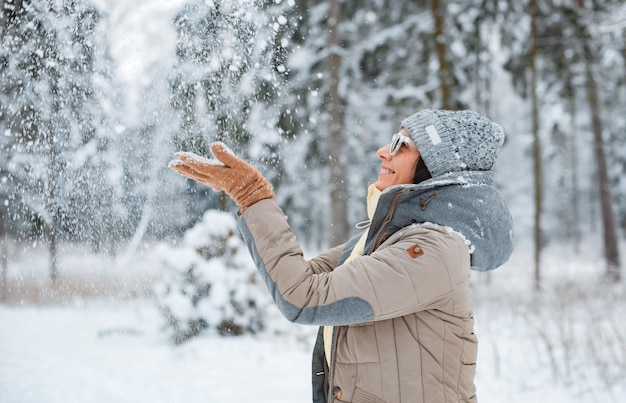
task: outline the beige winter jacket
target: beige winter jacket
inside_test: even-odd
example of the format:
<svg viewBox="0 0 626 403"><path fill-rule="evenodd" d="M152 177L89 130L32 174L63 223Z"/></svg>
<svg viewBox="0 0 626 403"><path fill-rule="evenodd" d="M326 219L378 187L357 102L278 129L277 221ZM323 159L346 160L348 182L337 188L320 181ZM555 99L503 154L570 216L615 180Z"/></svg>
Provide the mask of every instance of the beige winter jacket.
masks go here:
<svg viewBox="0 0 626 403"><path fill-rule="evenodd" d="M303 254L283 212L273 200L263 200L248 208L240 218L240 227L257 267L276 303L286 317L294 323L335 326L329 367L324 365L325 360L314 362L314 401L347 402L476 402L474 380L477 349L477 341L473 331L472 303L469 289L470 267L470 251L463 238L449 229L431 224L416 224L389 229L402 191L389 202L387 218L369 235L365 255L343 264L345 253L355 245L349 242L310 260L305 260Z"/></svg>

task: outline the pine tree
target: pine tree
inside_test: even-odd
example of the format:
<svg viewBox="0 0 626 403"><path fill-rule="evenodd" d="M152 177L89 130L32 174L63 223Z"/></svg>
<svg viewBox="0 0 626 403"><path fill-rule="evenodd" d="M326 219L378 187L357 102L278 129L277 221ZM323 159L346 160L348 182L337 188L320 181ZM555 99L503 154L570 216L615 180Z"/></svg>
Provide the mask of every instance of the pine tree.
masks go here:
<svg viewBox="0 0 626 403"><path fill-rule="evenodd" d="M111 211L110 185L105 181L107 165L101 158L107 146L106 138L98 138L99 134L110 132L107 120L98 103L104 100L101 93L96 95L94 81L97 37L95 29L99 16L96 9L80 2L68 0L60 2L39 0L12 3L13 7L3 7L2 61L3 65L1 118L4 136L10 138L9 161L6 178L13 186L12 193L19 203L12 218L17 222L27 222L26 235L31 231L43 231L48 241L50 256L50 273L53 281L57 274L57 243L64 234L76 238L89 238L96 242L102 236L93 225L93 217L77 209L98 206L101 211Z"/></svg>

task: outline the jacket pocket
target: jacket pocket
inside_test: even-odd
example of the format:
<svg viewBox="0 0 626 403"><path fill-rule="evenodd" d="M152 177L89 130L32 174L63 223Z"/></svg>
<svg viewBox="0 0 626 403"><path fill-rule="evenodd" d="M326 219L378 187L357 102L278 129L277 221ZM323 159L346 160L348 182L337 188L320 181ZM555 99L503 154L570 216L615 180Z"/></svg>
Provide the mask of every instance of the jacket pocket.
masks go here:
<svg viewBox="0 0 626 403"><path fill-rule="evenodd" d="M374 403L384 402L380 397L382 390L383 375L381 369L378 345L376 337L377 332L374 322L338 328L333 386L338 386L342 390L341 397L337 397L338 401L344 401L356 403L376 402Z"/></svg>
<svg viewBox="0 0 626 403"><path fill-rule="evenodd" d="M470 334L463 342L463 349L462 353L461 362L466 365L476 365L478 348L474 333Z"/></svg>
<svg viewBox="0 0 626 403"><path fill-rule="evenodd" d="M476 370L477 344L475 340L466 340L463 344L463 352L461 361L461 365L458 383L459 395L465 400L459 400L463 402L471 402L475 401L476 389L474 381ZM473 334L470 336L474 337Z"/></svg>
<svg viewBox="0 0 626 403"><path fill-rule="evenodd" d="M354 394L353 399L353 403L386 403L386 401L379 397L358 388L356 388Z"/></svg>
<svg viewBox="0 0 626 403"><path fill-rule="evenodd" d="M349 365L341 364L337 364L335 368L335 381L333 387L335 401L341 402L364 403L387 403L384 399L371 392L366 390L380 382L381 373L380 368L377 364L353 364Z"/></svg>

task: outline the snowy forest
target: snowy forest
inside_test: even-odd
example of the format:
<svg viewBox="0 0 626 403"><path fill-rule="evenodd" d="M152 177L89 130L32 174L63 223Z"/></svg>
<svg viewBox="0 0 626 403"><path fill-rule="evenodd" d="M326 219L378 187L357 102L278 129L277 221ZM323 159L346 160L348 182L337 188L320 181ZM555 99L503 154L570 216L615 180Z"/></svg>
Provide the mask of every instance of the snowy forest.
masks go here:
<svg viewBox="0 0 626 403"><path fill-rule="evenodd" d="M136 365L108 378L113 392L97 393L106 401L208 401L248 401L247 389L230 396L225 389L251 382L255 401L308 401L310 330L283 323L260 284L231 217L237 208L225 195L177 175L166 167L176 151L190 151L210 157L209 144L221 140L270 179L278 200L307 255L341 243L359 231L354 225L365 218L366 186L376 179L379 166L375 153L396 132L402 119L422 109L476 110L502 125L507 137L496 165L496 187L504 194L515 221L516 250L510 262L492 273L472 273L480 349L477 382L481 402L616 402L626 391L626 292L623 279L626 227L626 7L623 0L480 0L446 1L360 0L2 0L0 63L0 357L0 394L10 402L87 401L96 387L91 382L69 381L75 392L57 388L62 376L35 369L34 359L50 363L63 357L52 353L62 338L80 344L78 336L58 332L53 342L30 331L33 322L42 330L73 322L79 333L96 334L84 349L108 366L101 373L76 358L70 378L82 371L101 378L125 362L112 359L147 340L135 357L142 362L158 354L164 367L181 365L186 376ZM258 367L281 373L289 384L287 396L275 397L283 383L254 378L249 348ZM228 362L228 371L213 374L219 381L199 386L204 370L193 358ZM76 319L77 312L102 317L106 324ZM134 385L121 380L140 377Z"/></svg>

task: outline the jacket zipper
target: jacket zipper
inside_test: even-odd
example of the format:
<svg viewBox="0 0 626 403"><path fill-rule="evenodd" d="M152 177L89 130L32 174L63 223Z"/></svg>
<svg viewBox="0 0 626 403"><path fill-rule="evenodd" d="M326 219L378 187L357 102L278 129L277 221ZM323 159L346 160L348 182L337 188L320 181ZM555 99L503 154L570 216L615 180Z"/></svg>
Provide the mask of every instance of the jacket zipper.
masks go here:
<svg viewBox="0 0 626 403"><path fill-rule="evenodd" d="M400 189L394 197L389 211L384 220L379 231L377 233L375 238L367 252L363 254L365 255L369 254L378 247L381 242L381 239L384 233L384 229L386 225L390 222L395 212L396 207L400 196L408 190L406 189Z"/></svg>
<svg viewBox="0 0 626 403"><path fill-rule="evenodd" d="M372 245L364 255L369 254L378 246L382 237L384 227L391 221L396 208L400 196L408 190L406 189L402 189L397 192L392 201L390 209L383 222L379 231L376 236ZM335 348L338 336L336 328L333 328L333 334L331 348L331 356L329 368L328 393L328 399L331 403L337 399L333 396L334 382L335 352Z"/></svg>
<svg viewBox="0 0 626 403"><path fill-rule="evenodd" d="M336 343L336 339L338 338L337 334L336 327L333 327L332 336L332 340L330 352L329 367L328 392L328 402L332 402L336 399L333 395L334 384L333 379L334 375L335 359L334 360L335 351L334 353Z"/></svg>

